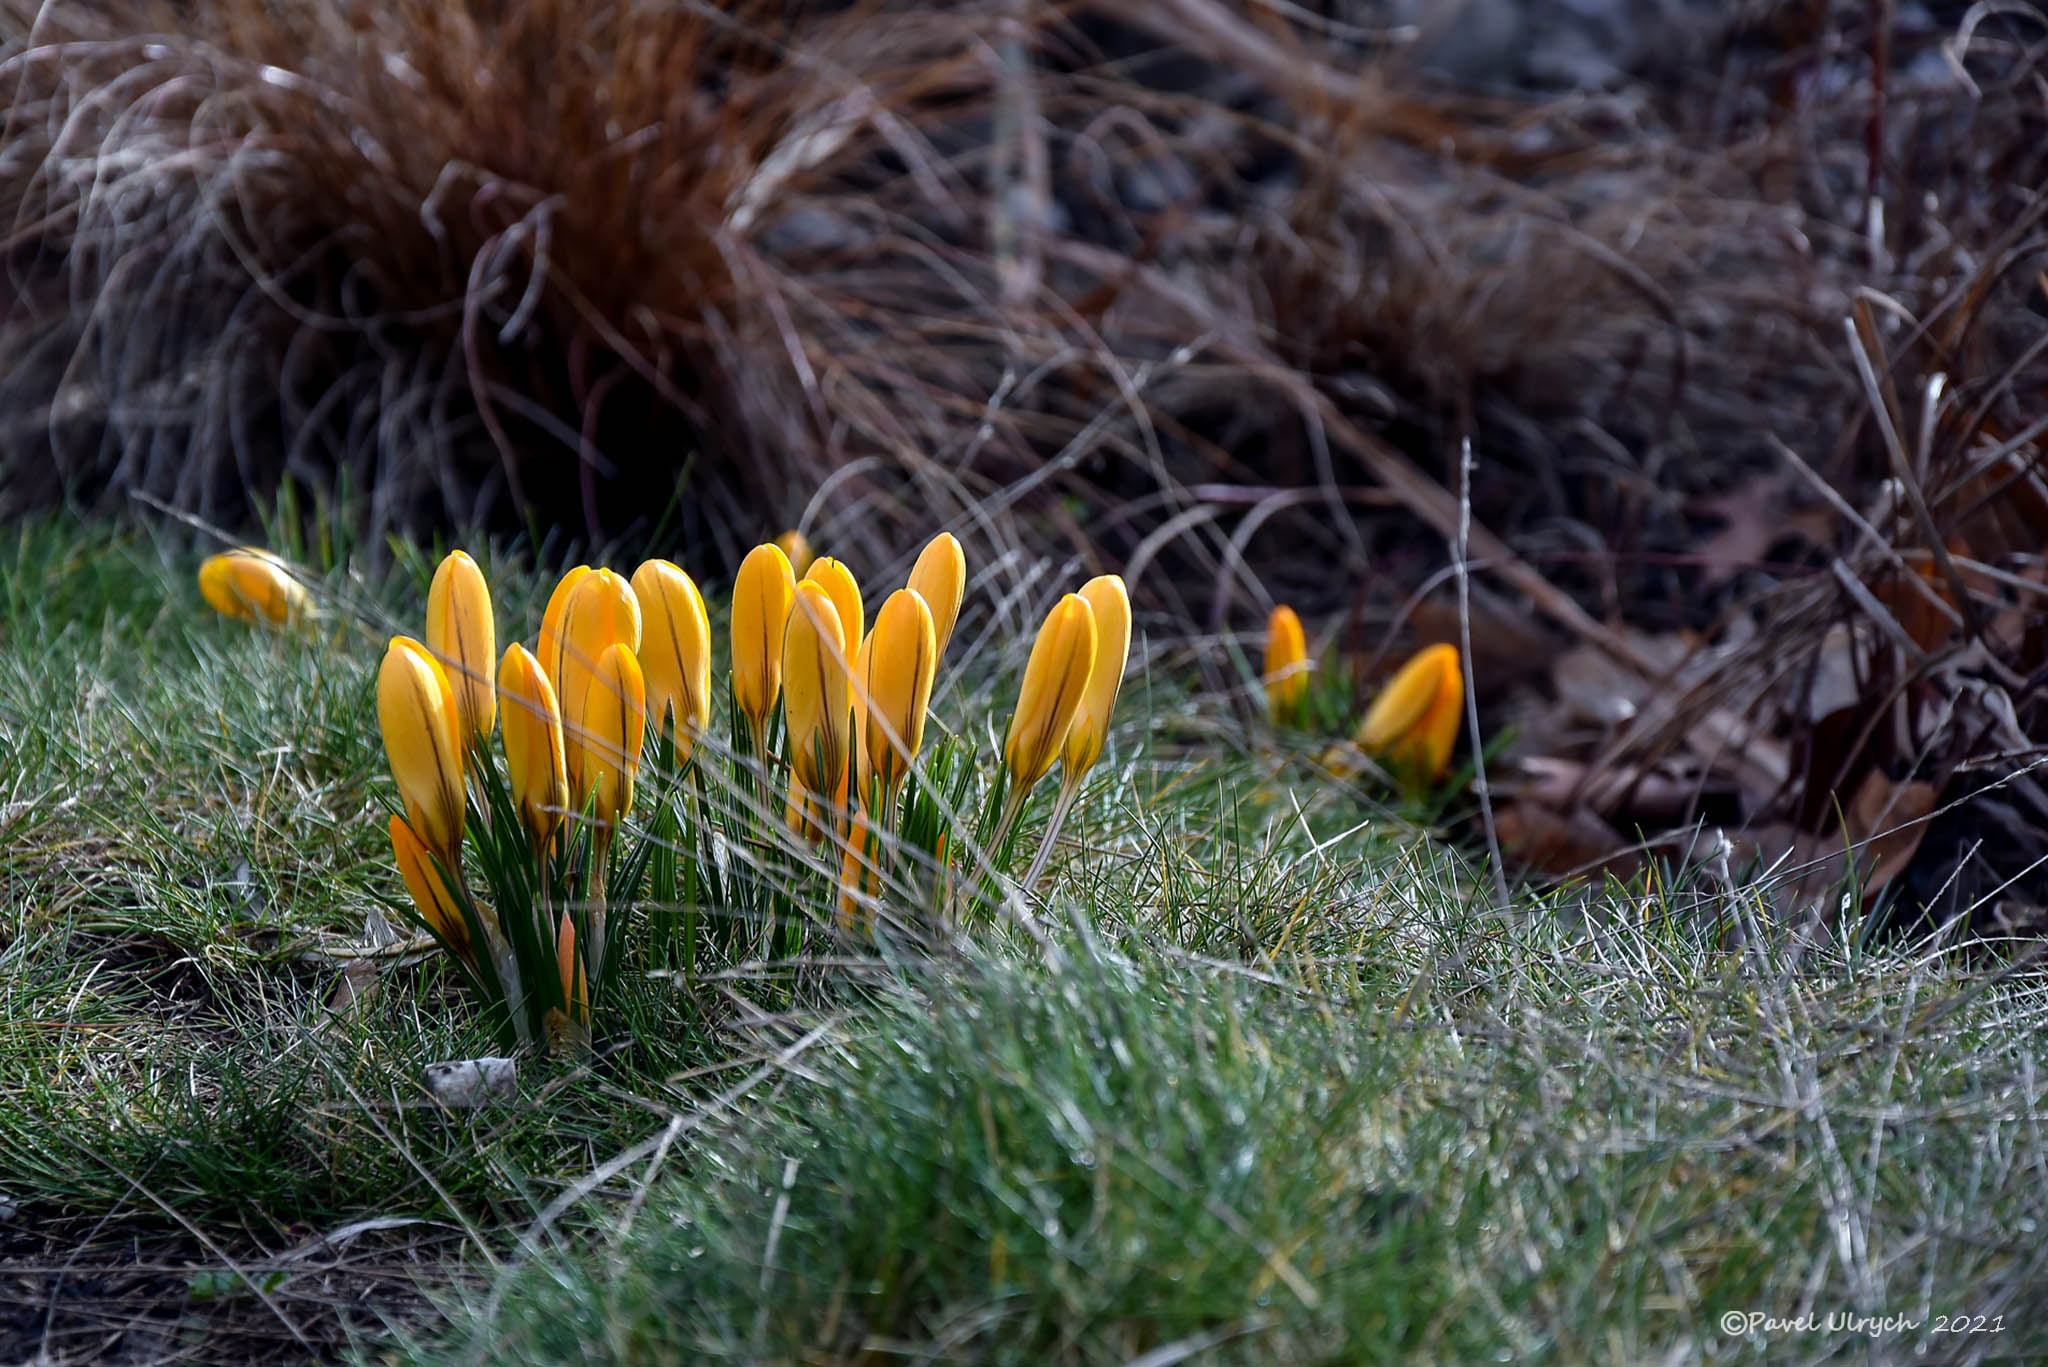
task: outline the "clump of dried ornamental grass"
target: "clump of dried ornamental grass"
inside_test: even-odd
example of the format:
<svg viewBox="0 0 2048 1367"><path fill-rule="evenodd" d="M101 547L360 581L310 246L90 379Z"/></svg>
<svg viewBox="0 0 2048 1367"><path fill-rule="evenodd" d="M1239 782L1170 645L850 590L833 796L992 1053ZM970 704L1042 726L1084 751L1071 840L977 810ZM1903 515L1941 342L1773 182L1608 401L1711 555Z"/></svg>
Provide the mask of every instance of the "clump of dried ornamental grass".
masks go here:
<svg viewBox="0 0 2048 1367"><path fill-rule="evenodd" d="M598 536L659 517L686 468L694 478L677 511L688 539L716 544L800 510L790 502L847 448L915 447L934 400L914 377L936 367L900 355L918 317L972 310L940 269L901 270L952 213L953 178L917 126L942 105L953 118L971 101L977 8L598 5L387 0L344 8L231 0L198 7L126 1L9 7L0 187L11 289L0 337L6 502L19 507L61 493L109 501L140 491L227 523L289 479L326 489L344 472L367 498L370 526L534 519Z"/></svg>

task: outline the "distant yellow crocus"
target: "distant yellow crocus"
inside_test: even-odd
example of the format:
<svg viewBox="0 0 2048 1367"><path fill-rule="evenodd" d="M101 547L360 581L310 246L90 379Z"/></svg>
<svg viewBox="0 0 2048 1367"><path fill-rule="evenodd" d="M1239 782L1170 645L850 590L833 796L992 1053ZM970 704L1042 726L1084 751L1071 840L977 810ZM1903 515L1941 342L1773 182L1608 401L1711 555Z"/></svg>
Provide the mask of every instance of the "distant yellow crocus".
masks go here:
<svg viewBox="0 0 2048 1367"><path fill-rule="evenodd" d="M861 693L866 705L862 798L867 798L868 774L880 784L884 812L902 784L920 751L937 661L936 637L931 613L922 596L910 589L898 590L885 601L862 652Z"/></svg>
<svg viewBox="0 0 2048 1367"><path fill-rule="evenodd" d="M390 816L389 831L395 863L420 919L460 958L473 961L470 937L466 921L440 872L435 866L427 846L400 815L395 813Z"/></svg>
<svg viewBox="0 0 2048 1367"><path fill-rule="evenodd" d="M701 595L690 575L668 560L648 560L636 570L630 582L640 604L643 623L643 644L638 656L645 677L649 720L656 729L672 728L677 766L687 761L697 741L708 729L710 721L712 644L707 612Z"/></svg>
<svg viewBox="0 0 2048 1367"><path fill-rule="evenodd" d="M943 658L956 624L963 600L966 575L964 552L958 539L950 533L940 533L929 541L918 556L909 576L907 586L923 598L932 616L937 657Z"/></svg>
<svg viewBox="0 0 2048 1367"><path fill-rule="evenodd" d="M782 688L783 641L797 582L786 554L773 544L756 546L743 560L732 589L731 678L735 706L749 724L756 749L765 748L769 720Z"/></svg>
<svg viewBox="0 0 2048 1367"><path fill-rule="evenodd" d="M1096 649L1093 664L1061 750L1065 784L1075 784L1102 755L1128 657L1132 617L1127 589L1120 575L1097 576L1082 587L1079 594L1091 608L1096 629Z"/></svg>
<svg viewBox="0 0 2048 1367"><path fill-rule="evenodd" d="M815 583L824 589L833 603L850 655L865 638L866 625L861 591L850 569L841 561L825 556L814 561L807 572L799 576L803 581Z"/></svg>
<svg viewBox="0 0 2048 1367"><path fill-rule="evenodd" d="M555 691L536 657L516 642L506 650L497 675L502 701L502 738L510 789L538 853L548 851L569 807L563 718Z"/></svg>
<svg viewBox="0 0 2048 1367"><path fill-rule="evenodd" d="M417 639L401 636L392 638L379 671L377 690L378 717L389 763L413 831L447 864L454 865L464 829L464 771L455 697L448 678L433 654Z"/></svg>
<svg viewBox="0 0 2048 1367"><path fill-rule="evenodd" d="M644 678L635 654L621 642L606 647L582 684L582 690L571 710L567 733L575 738L566 743L571 804L579 811L588 806L599 825L610 828L631 808L647 716Z"/></svg>
<svg viewBox="0 0 2048 1367"><path fill-rule="evenodd" d="M1445 774L1463 721L1464 687L1459 651L1450 644L1429 645L1407 662L1375 697L1356 731L1355 742L1362 751L1380 757L1390 768L1411 777L1435 782Z"/></svg>
<svg viewBox="0 0 2048 1367"><path fill-rule="evenodd" d="M198 580L203 599L220 614L235 620L281 626L311 614L313 600L282 557L257 547L241 547L206 558L199 569Z"/></svg>
<svg viewBox="0 0 2048 1367"><path fill-rule="evenodd" d="M838 614L826 589L808 580L797 586L786 629L782 666L789 760L794 784L801 787L805 812L818 797L834 795L845 781L849 752L849 673L846 645Z"/></svg>
<svg viewBox="0 0 2048 1367"><path fill-rule="evenodd" d="M476 562L466 553L458 549L445 557L436 571L428 594L425 643L444 667L454 691L461 734L485 741L493 730L496 715L493 670L497 659L495 622L489 589Z"/></svg>
<svg viewBox="0 0 2048 1367"><path fill-rule="evenodd" d="M783 552L791 567L794 575L800 578L807 574L816 557L812 545L801 531L792 528L778 536L773 544Z"/></svg>
<svg viewBox="0 0 2048 1367"><path fill-rule="evenodd" d="M1262 674L1269 717L1275 725L1297 724L1308 691L1311 669L1307 654L1306 638L1300 618L1290 606L1281 605L1274 608L1268 619Z"/></svg>
<svg viewBox="0 0 2048 1367"><path fill-rule="evenodd" d="M1011 802L1016 803L1045 776L1057 759L1087 687L1097 656L1097 631L1093 609L1086 599L1070 592L1055 605L1042 624L1029 656L1005 743L1004 755L1011 781Z"/></svg>

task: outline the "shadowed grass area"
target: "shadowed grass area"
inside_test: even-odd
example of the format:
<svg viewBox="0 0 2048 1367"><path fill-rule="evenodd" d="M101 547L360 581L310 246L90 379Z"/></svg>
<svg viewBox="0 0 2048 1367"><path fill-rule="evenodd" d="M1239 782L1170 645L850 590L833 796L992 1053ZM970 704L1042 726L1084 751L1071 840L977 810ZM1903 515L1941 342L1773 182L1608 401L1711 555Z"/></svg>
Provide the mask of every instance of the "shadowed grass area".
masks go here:
<svg viewBox="0 0 2048 1367"><path fill-rule="evenodd" d="M363 951L365 916L401 897L380 826L387 788L370 695L385 625L420 613L417 565L370 584L336 571L319 584L329 615L307 636L271 635L211 617L183 561L94 529L49 525L18 533L0 576L0 1280L24 1309L0 1311L0 1359L129 1357L240 1361L344 1354L436 1360L1149 1362L1809 1359L1876 1342L1879 1355L2025 1359L2048 1350L2048 1324L2028 1312L2048 1286L2041 1038L2048 998L2024 954L1887 943L1794 947L1776 920L1773 889L1694 875L1493 905L1467 863L1234 720L1226 700L1188 693L1178 646L1141 649L1104 763L1092 774L1037 897L1057 958L994 930L954 958L818 963L793 1001L736 971L681 995L666 981L635 983L588 1061L525 1060L511 1101L449 1112L426 1093L422 1064L494 1051L454 975L437 962ZM940 687L940 721L991 746L1021 643L962 651ZM1815 1332L1724 1335L1719 1315L1818 1316ZM491 578L524 623L545 585L502 565ZM1917 1324L1875 1340L1829 1317L1902 1315ZM2000 1316L1998 1333L1937 1334L1935 1315Z"/></svg>

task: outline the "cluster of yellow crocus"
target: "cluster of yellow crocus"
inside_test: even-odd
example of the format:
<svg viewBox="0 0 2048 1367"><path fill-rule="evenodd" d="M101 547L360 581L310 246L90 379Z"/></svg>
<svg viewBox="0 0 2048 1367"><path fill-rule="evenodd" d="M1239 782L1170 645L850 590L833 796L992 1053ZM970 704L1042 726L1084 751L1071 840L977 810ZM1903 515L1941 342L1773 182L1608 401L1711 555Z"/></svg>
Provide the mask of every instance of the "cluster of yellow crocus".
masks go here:
<svg viewBox="0 0 2048 1367"><path fill-rule="evenodd" d="M281 627L312 614L311 597L283 558L267 550L254 547L240 547L208 557L199 568L198 583L204 600L219 613L232 619Z"/></svg>
<svg viewBox="0 0 2048 1367"><path fill-rule="evenodd" d="M1358 750L1379 759L1406 781L1439 782L1447 771L1464 718L1464 684L1460 654L1452 644L1434 644L1422 650L1404 664L1372 700L1352 739ZM1269 616L1263 664L1263 678L1269 714L1276 725L1298 724L1312 670L1301 620L1291 607L1280 605ZM1344 768L1340 754L1335 765Z"/></svg>

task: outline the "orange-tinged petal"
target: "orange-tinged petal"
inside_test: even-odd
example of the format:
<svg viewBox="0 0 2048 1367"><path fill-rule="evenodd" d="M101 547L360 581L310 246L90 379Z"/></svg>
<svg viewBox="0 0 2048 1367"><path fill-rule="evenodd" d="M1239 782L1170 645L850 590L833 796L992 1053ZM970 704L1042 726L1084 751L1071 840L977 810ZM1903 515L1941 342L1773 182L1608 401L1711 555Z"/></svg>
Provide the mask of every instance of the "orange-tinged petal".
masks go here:
<svg viewBox="0 0 2048 1367"><path fill-rule="evenodd" d="M1131 632L1131 612L1127 589L1121 575L1102 575L1086 583L1079 593L1092 609L1097 632L1097 649L1080 705L1074 715L1061 751L1067 780L1077 779L1096 763L1104 748L1126 665Z"/></svg>
<svg viewBox="0 0 2048 1367"><path fill-rule="evenodd" d="M851 931L867 919L872 901L880 891L882 876L879 844L873 835L866 812L855 814L842 856L839 878L839 920L842 929Z"/></svg>
<svg viewBox="0 0 2048 1367"><path fill-rule="evenodd" d="M747 554L736 577L732 595L732 689L736 707L749 723L757 746L764 743L766 729L782 687L783 640L795 590L796 579L784 551L773 545L760 545Z"/></svg>
<svg viewBox="0 0 2048 1367"><path fill-rule="evenodd" d="M1374 698L1354 737L1359 748L1433 780L1446 770L1462 722L1463 680L1458 650L1447 643L1429 646L1408 661Z"/></svg>
<svg viewBox="0 0 2048 1367"><path fill-rule="evenodd" d="M802 580L820 585L829 596L838 615L843 639L848 645L850 656L864 638L866 626L861 592L851 570L841 561L826 556L814 561Z"/></svg>
<svg viewBox="0 0 2048 1367"><path fill-rule="evenodd" d="M497 660L495 621L488 587L475 561L465 551L452 551L437 568L428 597L425 642L447 672L456 699L460 732L487 740L495 724L494 666Z"/></svg>
<svg viewBox="0 0 2048 1367"><path fill-rule="evenodd" d="M712 638L706 608L696 584L684 570L667 560L648 560L635 571L631 583L640 605L643 624L643 644L638 656L645 677L649 718L656 729L672 725L678 766L687 760L696 742L710 727Z"/></svg>
<svg viewBox="0 0 2048 1367"><path fill-rule="evenodd" d="M1004 748L1014 799L1043 779L1058 756L1093 669L1097 651L1097 633L1092 606L1078 594L1067 594L1055 605L1040 628L1028 660Z"/></svg>
<svg viewBox="0 0 2048 1367"><path fill-rule="evenodd" d="M589 1016L587 973L577 951L577 936L574 922L565 909L557 928L557 968L565 1015L573 1022L588 1024Z"/></svg>
<svg viewBox="0 0 2048 1367"><path fill-rule="evenodd" d="M812 580L797 585L785 633L782 669L790 764L794 777L812 794L835 794L844 778L849 754L849 666L846 643L837 611L826 589Z"/></svg>
<svg viewBox="0 0 2048 1367"><path fill-rule="evenodd" d="M920 749L938 657L935 629L929 608L919 593L906 589L894 592L884 604L862 653L862 691L868 710L862 739L866 771L880 780L885 800L901 785Z"/></svg>
<svg viewBox="0 0 2048 1367"><path fill-rule="evenodd" d="M412 828L445 862L454 863L465 821L463 765L453 690L440 664L420 641L404 636L392 638L379 671L377 697L379 721L389 762Z"/></svg>
<svg viewBox="0 0 2048 1367"><path fill-rule="evenodd" d="M942 660L954 630L963 600L966 575L964 551L958 539L950 533L939 533L923 548L909 575L907 587L923 597L932 616L937 654Z"/></svg>
<svg viewBox="0 0 2048 1367"><path fill-rule="evenodd" d="M800 530L791 529L778 536L773 544L784 553L794 575L800 578L808 572L816 557L812 545Z"/></svg>
<svg viewBox="0 0 2048 1367"><path fill-rule="evenodd" d="M282 557L261 548L241 547L209 557L200 567L198 578L202 596L218 613L236 620L282 626L311 612L311 597Z"/></svg>
<svg viewBox="0 0 2048 1367"><path fill-rule="evenodd" d="M622 643L606 647L593 670L583 677L583 692L572 710L572 723L566 728L575 738L566 745L572 757L581 751L581 768L571 762L569 777L572 804L580 810L589 803L598 823L613 825L631 808L646 724L645 680L634 653Z"/></svg>
<svg viewBox="0 0 2048 1367"><path fill-rule="evenodd" d="M1310 673L1305 634L1300 618L1290 606L1279 605L1269 615L1263 666L1263 677L1269 716L1277 725L1289 723L1297 718L1308 689Z"/></svg>
<svg viewBox="0 0 2048 1367"><path fill-rule="evenodd" d="M427 847L402 817L394 813L390 818L389 831L395 862L421 922L441 939L459 957L470 960L472 953L467 924L455 899L450 892Z"/></svg>
<svg viewBox="0 0 2048 1367"><path fill-rule="evenodd" d="M502 699L502 733L510 790L539 851L546 851L565 817L565 809L569 806L563 721L558 699L537 657L516 643L506 650L497 678Z"/></svg>

